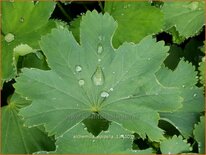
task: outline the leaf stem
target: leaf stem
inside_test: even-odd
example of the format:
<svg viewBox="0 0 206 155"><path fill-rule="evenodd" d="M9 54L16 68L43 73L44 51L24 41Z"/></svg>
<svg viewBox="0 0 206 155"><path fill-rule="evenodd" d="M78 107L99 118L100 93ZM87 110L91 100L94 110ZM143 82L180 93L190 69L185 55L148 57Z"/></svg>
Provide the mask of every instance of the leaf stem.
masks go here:
<svg viewBox="0 0 206 155"><path fill-rule="evenodd" d="M63 14L67 19L67 20L71 21L72 19L67 13L62 6L60 2L57 2L57 5Z"/></svg>
<svg viewBox="0 0 206 155"><path fill-rule="evenodd" d="M104 8L101 1L98 1L98 3L102 12L103 14L104 12Z"/></svg>

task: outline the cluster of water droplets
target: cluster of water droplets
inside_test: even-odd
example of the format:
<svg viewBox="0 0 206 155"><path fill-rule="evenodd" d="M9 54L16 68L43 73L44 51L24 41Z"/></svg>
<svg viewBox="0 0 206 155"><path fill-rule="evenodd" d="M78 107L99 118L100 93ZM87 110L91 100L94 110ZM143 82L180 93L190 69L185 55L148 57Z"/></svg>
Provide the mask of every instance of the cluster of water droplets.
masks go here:
<svg viewBox="0 0 206 155"><path fill-rule="evenodd" d="M82 67L80 65L76 65L75 68L76 73L80 73L82 71ZM78 82L79 85L82 86L86 83L85 82L83 79L80 79Z"/></svg>

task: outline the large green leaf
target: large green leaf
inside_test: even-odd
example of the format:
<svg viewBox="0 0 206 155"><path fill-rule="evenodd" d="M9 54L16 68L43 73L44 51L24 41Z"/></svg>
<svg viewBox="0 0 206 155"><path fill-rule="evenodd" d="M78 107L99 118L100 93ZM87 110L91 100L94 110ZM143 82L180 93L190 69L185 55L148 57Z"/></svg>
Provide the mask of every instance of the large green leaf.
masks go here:
<svg viewBox="0 0 206 155"><path fill-rule="evenodd" d="M163 85L173 87L171 86L178 87L183 91L181 91L181 95L184 99L183 103L183 107L172 113L161 113L161 118L173 124L183 135L183 136L187 137L191 136L194 124L198 121L200 113L200 112L204 111L204 99L203 92L202 88L199 88L195 87L197 80L196 76L197 74L194 67L190 64L181 60L180 62L174 71L168 70L167 68L163 67L158 71L157 76L157 77Z"/></svg>
<svg viewBox="0 0 206 155"><path fill-rule="evenodd" d="M119 46L121 44L126 41L130 42L134 42L137 43L146 36L150 34L154 34L160 32L163 27L163 17L164 19L162 12L157 8L153 6L148 2L128 2L124 1L122 2L106 1L105 4L105 9L104 7L105 12L109 12L118 23L118 28L114 35L113 42L115 47Z"/></svg>
<svg viewBox="0 0 206 155"><path fill-rule="evenodd" d="M165 2L162 8L165 18L165 30L167 30L175 26L176 30L178 31L180 36L183 37L187 38L196 35L200 31L203 26L205 21L204 18L204 12L205 14L204 5L205 1L178 1L176 2ZM173 34L176 35L176 33Z"/></svg>
<svg viewBox="0 0 206 155"><path fill-rule="evenodd" d="M157 42L150 36L143 39L139 44L125 43L116 50L111 46L112 35L117 27L117 24L111 16L107 13L103 15L99 14L95 11L91 12L88 11L82 19L80 30L80 46L76 41L71 33L66 29L55 29L49 34L43 37L40 43L41 48L48 59L48 63L51 69L50 71L45 71L37 69L23 69L15 85L16 91L26 97L33 101L31 105L21 110L20 114L25 118L25 123L29 126L41 124L45 124L46 129L51 135L54 134L58 137L62 135L77 124L88 117L93 113L97 113L108 120L119 123L132 132L136 132L143 138L147 136L153 141L158 141L163 138L163 131L157 126L159 118L158 112L171 112L176 110L182 106L179 89L172 87L165 87L161 85L154 75L160 67L167 55L168 47L164 47L164 42ZM32 84L32 87L27 87Z"/></svg>
<svg viewBox="0 0 206 155"><path fill-rule="evenodd" d="M187 153L191 151L191 147L190 146L185 139L184 141L183 138L180 136L177 137L176 135L171 138L165 140L161 142L160 147L160 151L161 149L162 154L174 154L183 153Z"/></svg>
<svg viewBox="0 0 206 155"><path fill-rule="evenodd" d="M53 150L54 148L54 142L48 137L47 136L45 132L36 127L32 128L28 128L23 125L23 122L18 115L19 108L21 108L29 104L30 102L26 100L19 97L19 95L15 94L14 94L11 99L8 105L2 108L2 153L7 154L30 154L37 151L44 150Z"/></svg>
<svg viewBox="0 0 206 155"><path fill-rule="evenodd" d="M200 122L197 124L195 124L194 130L193 132L195 140L198 142L198 149L199 153L204 154L205 152L205 117L203 116L200 117Z"/></svg>
<svg viewBox="0 0 206 155"><path fill-rule="evenodd" d="M85 126L80 123L80 124L76 126L66 133L65 133L63 137L59 138L56 143L57 149L54 153L56 154L59 153L100 153L100 152L104 154L107 153L123 153L130 149L132 153L131 147L133 140L133 135L129 132L125 130L120 126L114 123L109 127L108 131L101 132L97 137L95 137L91 134L87 132Z"/></svg>
<svg viewBox="0 0 206 155"><path fill-rule="evenodd" d="M55 23L48 20L55 7L55 2L39 2L35 3L30 1L31 2L23 2L25 3L17 2L2 2L2 58L2 80L7 81L11 79L15 76L17 72L15 63L13 60L14 55L13 50L17 45L22 44L26 44L31 47L37 49L39 48L38 42L41 36L49 32L51 28L55 27ZM28 53L28 51L25 52L24 55Z"/></svg>
<svg viewBox="0 0 206 155"><path fill-rule="evenodd" d="M133 154L151 154L153 149L149 148L145 150L132 150L131 148L134 136L128 131L122 128L120 125L113 123L110 126L108 130L101 133L96 137L86 131L88 129L84 126L85 125L80 123L70 130L66 132L63 136L58 138L56 144L56 150L51 152L37 152L37 154L47 153L49 154L74 153L86 154L87 153L99 153L104 154L113 153L124 154L128 153Z"/></svg>

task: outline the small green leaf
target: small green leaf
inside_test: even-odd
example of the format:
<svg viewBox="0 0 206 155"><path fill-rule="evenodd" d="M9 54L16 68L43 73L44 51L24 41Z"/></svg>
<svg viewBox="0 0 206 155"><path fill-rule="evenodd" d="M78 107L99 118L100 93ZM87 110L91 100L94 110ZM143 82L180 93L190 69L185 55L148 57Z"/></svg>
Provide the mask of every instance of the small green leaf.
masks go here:
<svg viewBox="0 0 206 155"><path fill-rule="evenodd" d="M161 11L157 8L153 6L148 2L125 2L127 1L122 2L118 2L106 1L104 11L110 13L113 18L118 22L118 28L114 35L113 42L115 47L117 47L126 41L129 42L133 42L137 43L146 36L152 34L154 34L160 32L163 27L163 15Z"/></svg>
<svg viewBox="0 0 206 155"><path fill-rule="evenodd" d="M188 137L192 135L193 125L197 122L200 115L201 114L199 113L204 111L204 97L202 92L203 92L202 88L198 88L194 85L198 82L196 76L197 74L194 67L190 64L181 60L177 67L174 71L168 70L168 69L164 67L160 69L157 73L157 77L163 85L172 87L179 87L181 90L181 95L183 98L183 107L172 113L163 113L165 112L160 113L161 119L165 120L169 122L175 126L181 133L184 137Z"/></svg>
<svg viewBox="0 0 206 155"><path fill-rule="evenodd" d="M206 153L205 152L205 117L203 116L201 117L200 118L200 122L197 124L195 124L194 130L193 132L195 139L198 143L198 152L202 154Z"/></svg>
<svg viewBox="0 0 206 155"><path fill-rule="evenodd" d="M107 131L104 131L100 133L97 137L95 137L90 133L87 132L87 128L82 124L81 123L76 126L57 139L56 146L57 148L55 152L50 152L55 154L66 153L72 154L73 153L99 153L104 154L113 153L121 153L132 152L131 148L133 140L133 135L129 132L124 129L120 126L114 123L112 123Z"/></svg>
<svg viewBox="0 0 206 155"><path fill-rule="evenodd" d="M180 36L183 37L187 38L196 35L200 31L204 24L204 11L205 13L204 6L205 1L186 1L182 2L178 1L180 2L165 2L162 8L165 18L165 30L167 30L174 26L175 26L177 31L178 31Z"/></svg>
<svg viewBox="0 0 206 155"><path fill-rule="evenodd" d="M185 139L184 141L183 138L180 136L177 137L176 135L171 138L165 140L160 143L160 149L163 155L164 154L174 154L183 153L187 153L191 151L191 147L190 146Z"/></svg>
<svg viewBox="0 0 206 155"><path fill-rule="evenodd" d="M18 95L14 94L11 99L9 103L9 105L5 106L1 109L2 111L2 153L5 154L30 154L37 151L44 150L53 150L54 148L54 142L47 136L45 132L36 127L32 128L28 128L23 125L23 122L18 115L19 108L25 107L26 105L30 104L30 101L28 101L22 98Z"/></svg>
<svg viewBox="0 0 206 155"><path fill-rule="evenodd" d="M2 4L2 60L2 81L9 81L17 75L17 70L16 66L17 62L17 58L13 58L17 55L13 53L14 48L21 44L25 44L34 49L39 49L39 45L38 42L42 35L48 33L51 29L55 27L55 23L52 21L48 21L49 18L55 7L55 2L36 2L34 5L34 2L26 2L22 3L18 2L13 2L3 1Z"/></svg>

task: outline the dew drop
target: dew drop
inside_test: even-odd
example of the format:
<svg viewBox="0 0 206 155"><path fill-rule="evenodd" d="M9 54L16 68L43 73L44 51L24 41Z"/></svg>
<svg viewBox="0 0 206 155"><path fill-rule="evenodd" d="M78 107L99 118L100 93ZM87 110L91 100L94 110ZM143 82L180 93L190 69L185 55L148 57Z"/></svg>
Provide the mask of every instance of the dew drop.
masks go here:
<svg viewBox="0 0 206 155"><path fill-rule="evenodd" d="M124 137L124 135L120 135L120 138L123 139Z"/></svg>
<svg viewBox="0 0 206 155"><path fill-rule="evenodd" d="M182 85L183 88L185 88L185 85Z"/></svg>
<svg viewBox="0 0 206 155"><path fill-rule="evenodd" d="M101 97L105 98L109 97L109 93L104 91L101 93Z"/></svg>
<svg viewBox="0 0 206 155"><path fill-rule="evenodd" d="M103 40L102 37L103 36L99 36L98 38L101 42Z"/></svg>
<svg viewBox="0 0 206 155"><path fill-rule="evenodd" d="M19 21L22 23L24 22L24 18L22 16Z"/></svg>
<svg viewBox="0 0 206 155"><path fill-rule="evenodd" d="M101 62L101 59L98 59L98 62Z"/></svg>
<svg viewBox="0 0 206 155"><path fill-rule="evenodd" d="M75 67L76 72L81 72L82 71L82 67L78 65Z"/></svg>
<svg viewBox="0 0 206 155"><path fill-rule="evenodd" d="M103 50L103 47L100 43L97 48L97 54L102 54Z"/></svg>
<svg viewBox="0 0 206 155"><path fill-rule="evenodd" d="M92 140L93 144L95 141L96 140Z"/></svg>
<svg viewBox="0 0 206 155"><path fill-rule="evenodd" d="M4 38L6 42L10 43L11 42L14 40L14 35L12 33L8 33Z"/></svg>
<svg viewBox="0 0 206 155"><path fill-rule="evenodd" d="M129 7L132 5L128 4L128 8Z"/></svg>
<svg viewBox="0 0 206 155"><path fill-rule="evenodd" d="M120 14L123 16L124 16L124 13Z"/></svg>
<svg viewBox="0 0 206 155"><path fill-rule="evenodd" d="M82 79L80 79L78 83L79 83L80 86L83 86L85 83L86 82Z"/></svg>
<svg viewBox="0 0 206 155"><path fill-rule="evenodd" d="M115 74L114 70L112 73Z"/></svg>
<svg viewBox="0 0 206 155"><path fill-rule="evenodd" d="M92 82L93 80L94 85L99 86L104 84L104 74L101 67L98 66L94 73L92 77Z"/></svg>
<svg viewBox="0 0 206 155"><path fill-rule="evenodd" d="M115 89L111 88L108 90L112 91Z"/></svg>
<svg viewBox="0 0 206 155"><path fill-rule="evenodd" d="M195 97L198 95L196 94L192 95Z"/></svg>
<svg viewBox="0 0 206 155"><path fill-rule="evenodd" d="M84 130L87 130L87 127L84 127Z"/></svg>

